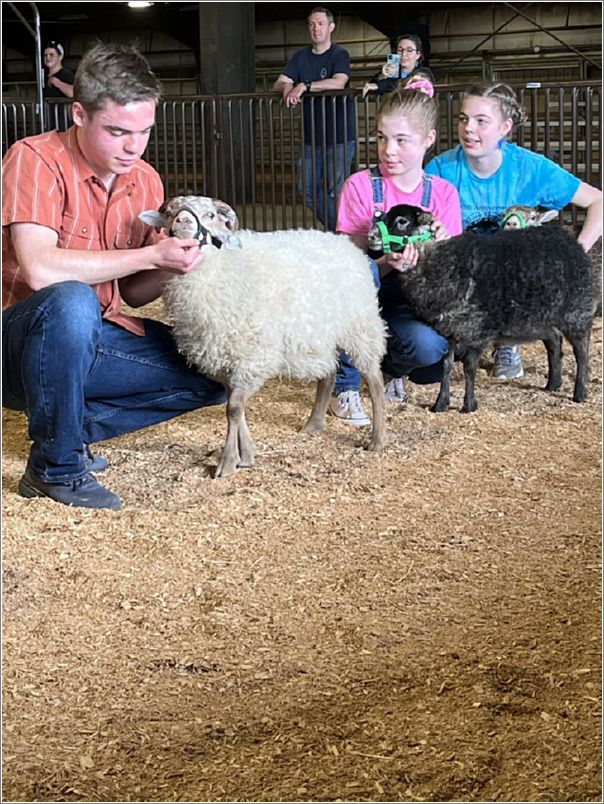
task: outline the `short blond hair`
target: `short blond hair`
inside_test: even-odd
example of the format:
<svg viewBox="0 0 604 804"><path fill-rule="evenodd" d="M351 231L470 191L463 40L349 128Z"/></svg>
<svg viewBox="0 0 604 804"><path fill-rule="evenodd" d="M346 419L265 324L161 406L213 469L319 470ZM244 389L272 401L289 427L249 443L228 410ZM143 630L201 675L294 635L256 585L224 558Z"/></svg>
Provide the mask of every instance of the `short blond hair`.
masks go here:
<svg viewBox="0 0 604 804"><path fill-rule="evenodd" d="M413 89L406 89L402 88L393 91L382 96L377 116L377 124L379 125L382 118L388 115L400 115L413 117L422 130L424 137L430 131L436 129L438 118L438 108L435 100L423 92Z"/></svg>

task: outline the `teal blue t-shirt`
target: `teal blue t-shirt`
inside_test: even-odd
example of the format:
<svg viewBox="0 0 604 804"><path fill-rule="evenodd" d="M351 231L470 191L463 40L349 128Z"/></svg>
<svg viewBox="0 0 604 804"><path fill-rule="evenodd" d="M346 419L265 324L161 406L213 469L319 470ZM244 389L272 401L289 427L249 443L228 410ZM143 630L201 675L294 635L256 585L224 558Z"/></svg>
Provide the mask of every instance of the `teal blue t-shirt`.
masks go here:
<svg viewBox="0 0 604 804"><path fill-rule="evenodd" d="M443 178L452 183L459 192L464 230L471 227L481 221L498 219L509 206L519 204L544 207L548 209L561 209L569 203L581 184L581 180L545 156L505 141L502 145L503 160L499 169L490 177L482 178L472 173L463 149L459 146L432 159L425 168L426 172Z"/></svg>

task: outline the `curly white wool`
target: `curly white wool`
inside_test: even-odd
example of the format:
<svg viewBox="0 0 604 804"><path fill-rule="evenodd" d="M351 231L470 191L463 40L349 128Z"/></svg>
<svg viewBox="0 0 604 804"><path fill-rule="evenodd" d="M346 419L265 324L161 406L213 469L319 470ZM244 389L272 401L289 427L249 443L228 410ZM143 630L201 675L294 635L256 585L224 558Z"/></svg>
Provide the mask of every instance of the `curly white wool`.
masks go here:
<svg viewBox="0 0 604 804"><path fill-rule="evenodd" d="M205 373L232 387L243 386L252 394L269 379L278 376L307 380L322 378L336 371L338 353L346 351L363 374L378 367L385 350L385 326L379 314L376 291L366 256L345 236L312 230L292 230L264 233L243 230L237 233L242 248L230 250L204 246L205 259L198 269L190 274L174 278L165 286L164 299L178 345L189 361Z"/></svg>

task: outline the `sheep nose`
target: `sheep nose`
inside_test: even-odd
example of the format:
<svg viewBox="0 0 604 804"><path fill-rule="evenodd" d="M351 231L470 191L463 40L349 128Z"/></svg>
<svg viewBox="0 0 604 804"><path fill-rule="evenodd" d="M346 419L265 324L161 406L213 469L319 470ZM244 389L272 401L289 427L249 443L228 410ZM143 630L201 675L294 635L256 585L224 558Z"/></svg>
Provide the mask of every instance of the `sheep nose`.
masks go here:
<svg viewBox="0 0 604 804"><path fill-rule="evenodd" d="M368 238L371 244L375 245L376 244L381 244L381 236L379 230L377 226L373 226L368 234Z"/></svg>

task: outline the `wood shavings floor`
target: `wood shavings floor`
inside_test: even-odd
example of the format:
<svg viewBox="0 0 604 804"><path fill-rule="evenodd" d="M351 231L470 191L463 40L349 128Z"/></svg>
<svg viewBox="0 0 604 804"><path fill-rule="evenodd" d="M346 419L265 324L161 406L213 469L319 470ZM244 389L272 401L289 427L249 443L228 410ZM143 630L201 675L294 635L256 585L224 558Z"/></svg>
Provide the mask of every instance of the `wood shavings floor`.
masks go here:
<svg viewBox="0 0 604 804"><path fill-rule="evenodd" d="M403 410L389 409L389 446L383 454L366 453L367 432L331 420L324 434L314 437L298 433L312 404L313 388L295 383L271 382L250 402L249 423L259 449L257 467L220 480L212 479L226 430L223 409L201 411L96 447L111 463L102 481L123 498L122 512L72 510L44 500L23 500L16 491L29 449L24 416L3 411L3 788L5 801L443 801L601 801L600 669L601 321L597 319L589 403L577 406L570 401L575 364L567 344L563 389L554 395L543 391L547 358L541 343L523 347L525 378L501 385L481 369L477 383L478 413L461 415L462 381L457 372L451 412L435 416L428 409L436 388L410 386L411 400Z"/></svg>

